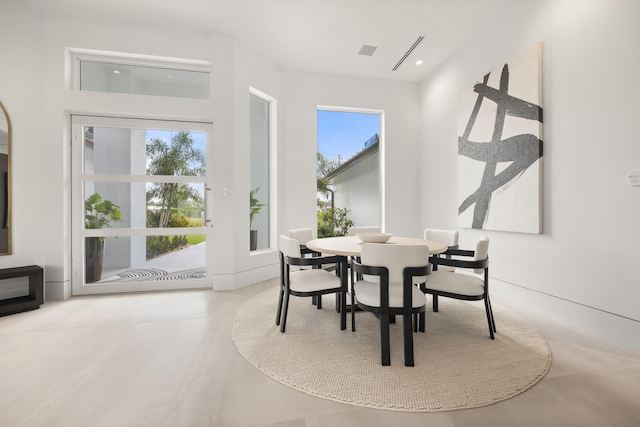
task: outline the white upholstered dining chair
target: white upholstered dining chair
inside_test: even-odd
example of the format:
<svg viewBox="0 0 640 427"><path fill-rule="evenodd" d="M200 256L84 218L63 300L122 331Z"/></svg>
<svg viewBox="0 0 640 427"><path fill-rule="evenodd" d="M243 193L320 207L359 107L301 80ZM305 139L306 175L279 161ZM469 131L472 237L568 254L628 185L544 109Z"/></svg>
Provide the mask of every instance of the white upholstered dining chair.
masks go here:
<svg viewBox="0 0 640 427"><path fill-rule="evenodd" d="M314 254L318 254L318 253L307 248L306 245L307 242L314 239L314 234L312 228L299 228L297 229L292 229L288 230L288 237L297 240L300 244L302 255L309 253Z"/></svg>
<svg viewBox="0 0 640 427"><path fill-rule="evenodd" d="M456 230L434 229L424 229L424 239L427 240L437 241L443 243L450 249L458 249L459 245L459 232ZM456 269L454 267L446 266L442 265L437 267L442 271L453 271ZM446 253L441 255L450 258ZM432 256L438 257L441 256L440 254Z"/></svg>
<svg viewBox="0 0 640 427"><path fill-rule="evenodd" d="M357 236L358 234L371 233L380 233L381 231L381 227L377 226L353 226L348 228L347 233L348 236ZM360 275L357 279L361 279Z"/></svg>
<svg viewBox="0 0 640 427"><path fill-rule="evenodd" d="M470 301L476 301L483 300L491 339L494 339L494 333L496 329L489 294L489 275L488 271L489 263L488 253L489 239L485 236L481 236L477 242L475 250L452 249L447 252L452 258L431 258L435 270L427 278L426 282L420 285L421 291L433 295L433 312L439 312L438 296ZM456 268L455 272L441 270L442 265ZM436 264L439 268L435 269Z"/></svg>
<svg viewBox="0 0 640 427"><path fill-rule="evenodd" d="M436 241L444 244L447 246L447 250L458 249L459 245L459 233L457 230L439 229L428 228L424 230L423 238L426 240ZM453 272L455 267L437 264L432 266L433 270ZM419 324L422 329L424 326L424 315L422 315L419 320L415 322L414 329L416 332ZM446 253L431 255L429 259L441 257L451 258L451 255ZM434 305L437 306L438 302L437 300L438 296L433 294Z"/></svg>
<svg viewBox="0 0 640 427"><path fill-rule="evenodd" d="M389 327L391 316L401 315L403 319L404 353L405 366L414 366L413 335L413 330L412 326L414 314L420 313L424 314L426 303L426 297L413 282L424 282L425 276L430 273L429 254L429 249L426 245L380 244L367 244L362 245L361 262L354 260L352 264L352 271L363 275L364 279L356 281L353 286L356 303L361 310L372 312L380 318L381 357L383 366L390 366L390 334ZM352 328L355 332L354 305L351 311L352 321ZM425 331L423 326L420 331ZM423 315L420 321L424 321ZM371 281L372 276L375 280Z"/></svg>
<svg viewBox="0 0 640 427"><path fill-rule="evenodd" d="M281 234L279 238L280 260L280 288L276 319L276 325L280 325L281 332L285 333L290 296L305 297L319 297L325 294L336 293L341 300L343 308L346 304L345 299L348 277L346 263L346 257L337 255L312 257L302 257L299 242ZM341 270L341 277L322 268L303 269L304 266L320 266L335 263ZM340 310L340 326L342 330L346 329L346 310Z"/></svg>
<svg viewBox="0 0 640 427"><path fill-rule="evenodd" d="M353 226L348 228L347 232L347 236L355 236L361 233L381 233L381 227L377 226ZM350 288L347 294L347 301L348 307L350 307L352 298L352 292ZM336 300L336 309L337 311L341 310L340 305L338 300ZM348 267L350 268L352 260L352 257L348 257ZM358 280L362 278L360 274L357 277Z"/></svg>
<svg viewBox="0 0 640 427"><path fill-rule="evenodd" d="M322 254L307 248L306 243L309 241L314 239L314 231L310 228L299 228L297 229L292 229L288 230L288 237L297 240L300 246L301 256L305 257L305 256L309 255L313 257L319 256ZM322 296L313 296L312 299L312 304L317 306L318 310L322 308ZM312 268L309 265L308 267L304 267L301 269ZM318 268L321 266L312 266L314 268Z"/></svg>

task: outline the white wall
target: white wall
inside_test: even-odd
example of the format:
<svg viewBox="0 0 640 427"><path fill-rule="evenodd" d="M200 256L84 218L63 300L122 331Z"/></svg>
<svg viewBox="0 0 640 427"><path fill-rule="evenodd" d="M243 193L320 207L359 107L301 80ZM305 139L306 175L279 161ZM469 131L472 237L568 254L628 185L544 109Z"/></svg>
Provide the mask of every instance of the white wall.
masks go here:
<svg viewBox="0 0 640 427"><path fill-rule="evenodd" d="M12 124L12 255L0 256L0 268L6 268L36 264L46 267L46 246L54 243L43 239L43 218L50 214L55 216L59 206L49 206L43 195L51 190L50 181L59 177L44 178L49 172L55 174L58 166L52 167L52 163L58 163L58 156L45 146L40 147L40 141L44 140L42 125L45 108L42 104L43 96L43 22L40 16L33 16L23 11L21 6L13 3L3 4L0 16L0 56L2 60L0 67L0 99L6 108ZM27 15L23 20L19 18L20 14ZM63 247L56 245L55 249L60 251ZM48 274L45 269L45 280ZM49 274L56 274L53 270Z"/></svg>
<svg viewBox="0 0 640 427"><path fill-rule="evenodd" d="M249 91L251 87L275 99L276 111L277 140L272 142L275 159L271 167L279 168L277 156L283 144L283 117L281 113L284 103L283 74L281 69L236 40L233 45L234 49L233 87L234 91L233 106L234 142L232 146L234 172L231 177L224 177L225 181L233 178L235 192L232 197L234 205L233 212L235 225L232 231L232 241L226 242L235 246L233 254L235 265L234 274L229 277L230 282L223 288L236 288L279 275L277 244L278 227L272 228L270 250L249 252L249 192L251 187L250 178L250 120ZM271 214L277 218L279 207L276 200L282 203L277 180L271 192Z"/></svg>
<svg viewBox="0 0 640 427"><path fill-rule="evenodd" d="M418 186L416 171L420 166L418 161L419 119L418 84L287 70L285 74L285 110L284 152L281 158L285 165L281 170L283 211L280 216L280 230L286 230L294 228L317 227L316 180L317 129L316 120L318 106L325 106L379 110L384 111L380 152L386 167L381 168L384 175L384 185L381 192L386 201L381 224L387 232L402 235L419 237Z"/></svg>
<svg viewBox="0 0 640 427"><path fill-rule="evenodd" d="M470 246L481 233L490 236L491 274L495 292L545 312L549 315L635 347L640 347L640 273L637 248L640 241L640 188L628 186L626 175L629 170L640 168L640 144L636 124L640 111L640 87L637 83L640 72L640 57L638 53L640 2L633 0L565 0L532 2L508 16L504 26L489 29L444 63L421 84L421 164L421 227L457 228L457 138L456 113L458 92L478 80L485 74L538 41L542 42L544 129L543 216L544 232L540 235L461 229L461 246Z"/></svg>

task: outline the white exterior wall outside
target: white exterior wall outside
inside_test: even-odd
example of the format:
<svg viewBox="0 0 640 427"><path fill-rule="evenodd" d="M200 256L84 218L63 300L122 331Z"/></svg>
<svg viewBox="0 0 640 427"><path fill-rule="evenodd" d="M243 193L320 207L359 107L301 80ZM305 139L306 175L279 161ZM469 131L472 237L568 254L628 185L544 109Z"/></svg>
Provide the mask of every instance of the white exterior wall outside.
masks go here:
<svg viewBox="0 0 640 427"><path fill-rule="evenodd" d="M379 150L359 161L335 176L331 180L334 191L334 206L340 208L347 208L349 212L348 217L353 221L355 226L376 226L380 225L380 165Z"/></svg>

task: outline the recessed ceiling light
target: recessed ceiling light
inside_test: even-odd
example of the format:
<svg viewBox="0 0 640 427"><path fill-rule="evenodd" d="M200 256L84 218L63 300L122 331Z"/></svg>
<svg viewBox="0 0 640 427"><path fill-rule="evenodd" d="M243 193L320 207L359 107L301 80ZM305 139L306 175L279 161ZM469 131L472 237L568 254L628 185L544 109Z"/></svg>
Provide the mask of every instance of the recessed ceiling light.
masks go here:
<svg viewBox="0 0 640 427"><path fill-rule="evenodd" d="M113 73L116 74L120 74L120 71L116 69L117 70L113 70Z"/></svg>
<svg viewBox="0 0 640 427"><path fill-rule="evenodd" d="M417 60L416 63L416 65L422 65L423 63L423 61L421 60Z"/></svg>

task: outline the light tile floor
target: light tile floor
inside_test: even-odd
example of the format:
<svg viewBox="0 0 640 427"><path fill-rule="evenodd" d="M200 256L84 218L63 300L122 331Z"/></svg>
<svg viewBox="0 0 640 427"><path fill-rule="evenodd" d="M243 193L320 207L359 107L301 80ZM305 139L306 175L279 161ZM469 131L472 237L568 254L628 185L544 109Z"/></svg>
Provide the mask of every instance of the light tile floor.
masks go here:
<svg viewBox="0 0 640 427"><path fill-rule="evenodd" d="M97 426L277 426L281 427L324 426L640 426L640 352L525 313L519 313L544 333L551 346L554 360L549 374L531 389L509 400L483 408L435 413L409 413L362 408L313 397L280 384L258 371L238 354L231 339L232 322L237 308L254 294L276 285L277 281L268 281L235 291L215 292L202 290L77 297L61 302L48 302L38 310L0 318L0 426L92 427Z"/></svg>

